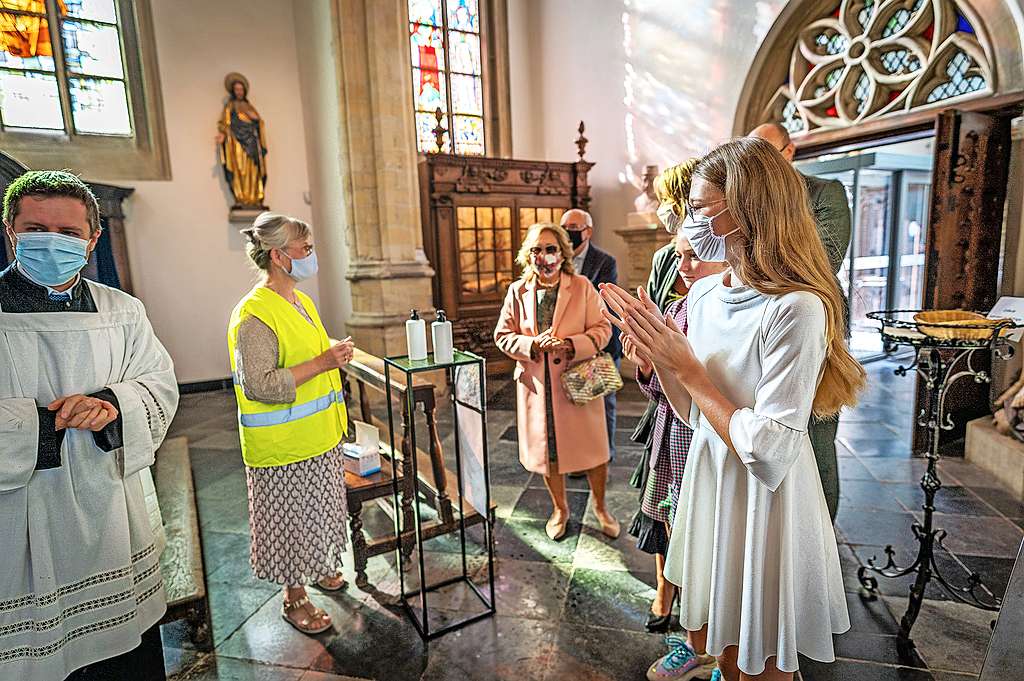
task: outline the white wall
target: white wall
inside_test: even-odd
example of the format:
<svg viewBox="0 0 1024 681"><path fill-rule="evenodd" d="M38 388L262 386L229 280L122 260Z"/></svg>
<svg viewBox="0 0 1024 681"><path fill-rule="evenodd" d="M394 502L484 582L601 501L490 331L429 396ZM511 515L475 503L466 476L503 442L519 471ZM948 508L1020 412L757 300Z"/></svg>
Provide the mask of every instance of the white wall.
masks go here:
<svg viewBox="0 0 1024 681"><path fill-rule="evenodd" d="M174 359L180 383L229 377L225 331L232 308L256 279L244 251L244 239L227 217L232 200L219 165L215 142L216 124L227 95L222 82L227 72L238 71L251 81L250 100L267 123L268 204L272 209L310 221L312 213L302 197L308 188L304 123L298 76L297 40L291 3L271 0L151 0L173 180L165 182L114 182L137 188L127 205L128 243L136 295L144 301L156 332ZM317 298L317 281L305 282L302 289Z"/></svg>
<svg viewBox="0 0 1024 681"><path fill-rule="evenodd" d="M509 21L513 148L515 157L573 160L575 131L580 118L586 122L589 145L586 159L597 163L591 175L596 242L621 259L626 256L623 242L612 231L623 226L638 190L631 182L642 175L645 164L657 164L661 169L702 152L729 137L740 90L757 48L786 0L515 0L509 3Z"/></svg>
<svg viewBox="0 0 1024 681"><path fill-rule="evenodd" d="M334 336L341 339L345 323L352 315L351 285L346 276L349 262L349 251L346 234L345 193L341 179L343 175L340 98L338 31L331 10L332 0L295 0L295 24L299 54L299 75L305 119L306 143L313 216L320 267L319 285L322 291L320 313L325 325Z"/></svg>

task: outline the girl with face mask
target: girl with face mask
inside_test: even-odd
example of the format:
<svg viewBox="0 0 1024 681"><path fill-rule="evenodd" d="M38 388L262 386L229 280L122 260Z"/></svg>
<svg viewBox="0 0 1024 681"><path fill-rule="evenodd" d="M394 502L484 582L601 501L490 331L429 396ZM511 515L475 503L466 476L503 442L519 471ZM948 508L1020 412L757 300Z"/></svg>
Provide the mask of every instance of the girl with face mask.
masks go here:
<svg viewBox="0 0 1024 681"><path fill-rule="evenodd" d="M340 342L329 339L311 299L295 287L317 273L317 258L309 225L297 219L263 212L246 232L249 258L262 274L260 283L242 299L233 312L228 333L229 349L239 409L239 428L248 487L251 535L250 563L255 576L285 587L281 618L303 633L316 634L333 626L329 614L310 603L305 586L311 582L324 592L343 589L341 556L345 550L347 521L342 442L347 423L339 369L352 359L354 348L350 338Z"/></svg>
<svg viewBox="0 0 1024 681"><path fill-rule="evenodd" d="M636 538L638 549L655 557L657 590L646 625L650 632L665 632L672 628L675 587L662 576L671 515L671 495L679 493L675 478L681 473L690 432L687 426L673 417L652 368L637 372L638 384L650 401L632 436L633 441L644 445L644 454L631 478L631 484L640 490L639 507L629 527L629 533ZM656 178L654 186L660 205L657 212L666 230L675 236L673 240L654 254L647 292L661 310L674 316L685 318L685 305L682 301L697 279L720 272L726 266L722 263L706 263L697 259L690 244L679 232L690 188L692 173L700 159L692 158L685 162L668 168Z"/></svg>
<svg viewBox="0 0 1024 681"><path fill-rule="evenodd" d="M689 293L686 336L641 293L639 301L618 287L602 286L602 295L639 356L653 365L674 411L694 430L666 559L665 577L681 587L680 618L694 645L679 645L652 665L647 678L659 680L698 678L696 647L716 656L725 680L791 681L798 666L798 652L818 661L834 661L833 636L850 628L835 536L808 434L810 416L828 417L855 403L866 376L845 345L843 300L809 209L804 181L768 142L744 137L715 149L695 168L687 218L680 227L699 257L725 260L731 266L723 274L698 281Z"/></svg>
<svg viewBox="0 0 1024 681"><path fill-rule="evenodd" d="M637 366L636 379L640 390L653 406L652 426L645 454L646 471L640 508L629 532L638 538L639 549L655 555L658 591L646 624L649 632L666 632L671 628L675 586L663 576L665 555L674 510L678 500L693 430L674 414L651 363L638 355L635 344L629 341L624 343L624 354ZM677 260L677 279L686 293L700 279L720 273L728 266L724 263L711 263L698 260L691 245L682 232L678 232L672 244ZM686 332L687 302L685 293L675 297L664 309L665 317L674 319L682 332ZM709 673L715 667L715 659L698 650L703 669Z"/></svg>
<svg viewBox="0 0 1024 681"><path fill-rule="evenodd" d="M547 535L556 541L565 535L570 517L565 485L565 474L585 470L593 496L594 508L603 533L613 538L619 535L619 524L604 505L609 455L603 399L596 399L579 406L570 401L561 387L561 375L572 363L592 358L606 346L611 335L611 325L604 319L598 294L588 279L574 272L570 240L564 228L547 222L530 226L517 259L524 275L509 287L493 337L499 349L516 363L517 409L520 461L527 470L543 475L554 508L546 526Z"/></svg>

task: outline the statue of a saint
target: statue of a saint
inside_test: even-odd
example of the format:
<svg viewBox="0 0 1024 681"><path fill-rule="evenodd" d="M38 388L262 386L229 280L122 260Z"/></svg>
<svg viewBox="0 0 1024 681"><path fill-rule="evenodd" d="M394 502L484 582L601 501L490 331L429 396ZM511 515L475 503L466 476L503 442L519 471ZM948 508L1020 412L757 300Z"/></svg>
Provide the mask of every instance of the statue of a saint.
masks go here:
<svg viewBox="0 0 1024 681"><path fill-rule="evenodd" d="M658 175L658 165L647 165L639 187L641 192L634 201L635 213L652 213L657 211L659 203L654 190L654 181Z"/></svg>
<svg viewBox="0 0 1024 681"><path fill-rule="evenodd" d="M220 151L220 161L235 201L233 210L267 210L264 204L267 175L265 157L267 152L264 123L257 111L248 101L249 82L243 75L233 72L226 75L224 83L229 96L218 123L219 133L216 138Z"/></svg>

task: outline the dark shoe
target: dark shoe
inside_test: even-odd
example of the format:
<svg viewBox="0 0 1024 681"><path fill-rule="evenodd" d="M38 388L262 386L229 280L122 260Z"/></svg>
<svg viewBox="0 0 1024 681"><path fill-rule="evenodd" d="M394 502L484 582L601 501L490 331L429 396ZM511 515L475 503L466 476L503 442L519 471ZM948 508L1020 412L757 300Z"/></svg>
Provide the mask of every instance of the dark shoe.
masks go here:
<svg viewBox="0 0 1024 681"><path fill-rule="evenodd" d="M668 632L673 618L671 611L670 613L662 616L658 616L650 612L645 625L646 630L651 633L664 633Z"/></svg>

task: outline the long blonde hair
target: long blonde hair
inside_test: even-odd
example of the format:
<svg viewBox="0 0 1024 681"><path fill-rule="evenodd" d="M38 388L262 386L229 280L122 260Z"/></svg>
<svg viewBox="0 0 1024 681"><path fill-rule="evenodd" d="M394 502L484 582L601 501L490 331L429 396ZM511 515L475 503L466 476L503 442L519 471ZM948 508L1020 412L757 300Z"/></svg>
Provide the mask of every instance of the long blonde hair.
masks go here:
<svg viewBox="0 0 1024 681"><path fill-rule="evenodd" d="M537 275L530 258L530 249L536 244L542 231L551 231L559 245L563 258L560 271L570 274L575 274L575 268L573 264L574 251L567 232L563 227L553 223L535 223L529 227L523 239L516 261L522 272L522 278L531 282Z"/></svg>
<svg viewBox="0 0 1024 681"><path fill-rule="evenodd" d="M811 211L805 182L787 160L768 142L755 138L740 138L721 145L703 158L692 173L723 191L731 215L745 238L736 272L743 283L766 295L781 295L795 291L807 291L821 298L826 312L826 354L822 378L814 398L813 413L823 418L838 413L843 406L852 406L867 379L864 370L848 351L845 341L845 309L843 297L831 269Z"/></svg>

